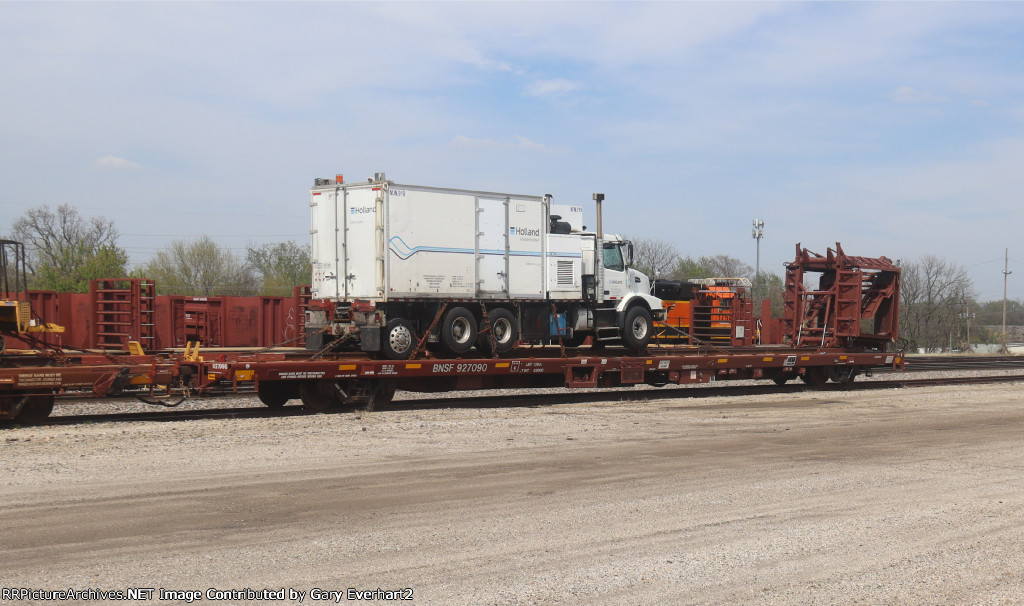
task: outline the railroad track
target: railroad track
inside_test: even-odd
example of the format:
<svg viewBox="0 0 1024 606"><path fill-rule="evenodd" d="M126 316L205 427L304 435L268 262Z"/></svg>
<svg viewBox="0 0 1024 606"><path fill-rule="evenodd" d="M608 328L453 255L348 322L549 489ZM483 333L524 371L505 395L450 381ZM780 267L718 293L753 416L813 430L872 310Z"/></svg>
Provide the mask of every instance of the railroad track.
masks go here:
<svg viewBox="0 0 1024 606"><path fill-rule="evenodd" d="M587 391L583 390L541 394L502 394L467 397L435 397L396 401L387 406L387 411L407 411L449 408L474 408L478 409L551 406L567 404L678 399L712 398L795 393L810 391L828 392L910 388L949 385L1024 382L1024 372L1010 375L991 375L960 377L895 378L811 387L798 382L780 386L775 384L698 386L651 389L636 389L624 388L616 390ZM85 423L109 423L116 422L183 421L205 419L237 419L286 417L310 414L295 400L291 405L274 410L260 404L250 407L233 407L73 415L50 417L45 425L75 425ZM335 408L321 414L353 414L353 409Z"/></svg>
<svg viewBox="0 0 1024 606"><path fill-rule="evenodd" d="M933 356L914 355L905 357L905 370L915 372L985 370L1016 369L1024 369L1024 356L951 355ZM886 368L877 368L874 372L899 372Z"/></svg>

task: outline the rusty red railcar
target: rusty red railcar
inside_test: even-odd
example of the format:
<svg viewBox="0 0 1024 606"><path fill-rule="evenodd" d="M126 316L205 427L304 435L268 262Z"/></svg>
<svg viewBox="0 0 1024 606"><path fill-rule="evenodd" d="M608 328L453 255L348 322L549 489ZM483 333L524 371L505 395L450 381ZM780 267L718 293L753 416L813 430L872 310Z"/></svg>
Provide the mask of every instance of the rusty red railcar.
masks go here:
<svg viewBox="0 0 1024 606"><path fill-rule="evenodd" d="M21 298L28 300L39 317L65 327L64 334L41 334L36 338L47 345L79 350L127 351L129 341L138 341L146 352L185 347L188 342L199 342L208 347L242 347L263 348L277 345L302 346L305 310L309 303L309 286L294 287L291 297L256 296L252 297L194 297L179 295L156 295L153 280L125 279L92 280L89 293L63 293L35 290L22 293ZM6 342L9 348L30 348L31 344L13 337Z"/></svg>

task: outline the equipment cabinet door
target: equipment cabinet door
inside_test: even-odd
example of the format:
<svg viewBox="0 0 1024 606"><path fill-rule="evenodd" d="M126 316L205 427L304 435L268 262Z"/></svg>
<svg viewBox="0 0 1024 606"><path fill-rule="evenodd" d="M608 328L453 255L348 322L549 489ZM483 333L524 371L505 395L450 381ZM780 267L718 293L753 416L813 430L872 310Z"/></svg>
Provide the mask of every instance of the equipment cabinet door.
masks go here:
<svg viewBox="0 0 1024 606"><path fill-rule="evenodd" d="M344 275L339 277L344 295L350 298L374 298L382 296L382 257L378 226L383 220L383 203L376 200L384 194L377 188L352 188L347 191L344 198L341 224L343 249L340 256L344 259Z"/></svg>
<svg viewBox="0 0 1024 606"><path fill-rule="evenodd" d="M311 225L310 229L311 239L312 280L311 287L312 297L316 299L332 299L342 295L338 278L342 271L340 258L338 254L340 244L338 240L338 189L322 189L311 192Z"/></svg>
<svg viewBox="0 0 1024 606"><path fill-rule="evenodd" d="M508 297L508 235L507 202L503 199L477 197L476 201L477 205L477 266L477 296L487 296Z"/></svg>
<svg viewBox="0 0 1024 606"><path fill-rule="evenodd" d="M544 258L544 241L546 214L544 200L539 198L519 198L511 197L508 207L509 271L509 290L512 298L535 298L544 296L545 279Z"/></svg>

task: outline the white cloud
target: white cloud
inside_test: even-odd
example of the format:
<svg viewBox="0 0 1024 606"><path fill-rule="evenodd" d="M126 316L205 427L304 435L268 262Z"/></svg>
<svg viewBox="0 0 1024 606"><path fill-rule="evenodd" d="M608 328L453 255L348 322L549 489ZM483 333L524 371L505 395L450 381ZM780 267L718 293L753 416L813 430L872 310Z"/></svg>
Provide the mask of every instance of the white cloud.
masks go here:
<svg viewBox="0 0 1024 606"><path fill-rule="evenodd" d="M555 153L557 150L548 146L531 140L521 136L515 136L516 142L514 145L515 148L524 150L535 151L546 153Z"/></svg>
<svg viewBox="0 0 1024 606"><path fill-rule="evenodd" d="M481 139L473 138L462 135L456 135L451 141L451 145L458 148L470 149L511 150L520 150L544 153L558 153L559 150L521 136L514 137L514 141L504 142L494 140L489 138Z"/></svg>
<svg viewBox="0 0 1024 606"><path fill-rule="evenodd" d="M535 97L540 97L556 95L560 95L580 89L580 84L563 78L543 80L535 80L527 86L526 94Z"/></svg>
<svg viewBox="0 0 1024 606"><path fill-rule="evenodd" d="M464 136L465 135L457 135L452 139L451 144L456 147L470 149L496 149L501 146L499 143L491 139L476 139Z"/></svg>
<svg viewBox="0 0 1024 606"><path fill-rule="evenodd" d="M142 168L142 165L123 158L110 155L98 158L94 162L95 166L102 169L121 170L134 170Z"/></svg>
<svg viewBox="0 0 1024 606"><path fill-rule="evenodd" d="M925 103L923 104L939 103L945 101L944 97L925 91L918 90L904 84L892 92L890 96L892 100L898 103L911 104Z"/></svg>

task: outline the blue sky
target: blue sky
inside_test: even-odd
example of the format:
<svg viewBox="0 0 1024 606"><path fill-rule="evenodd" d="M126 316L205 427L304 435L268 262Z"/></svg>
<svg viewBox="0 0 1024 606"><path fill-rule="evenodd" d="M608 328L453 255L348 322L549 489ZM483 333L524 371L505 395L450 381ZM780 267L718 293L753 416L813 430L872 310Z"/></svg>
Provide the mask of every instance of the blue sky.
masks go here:
<svg viewBox="0 0 1024 606"><path fill-rule="evenodd" d="M1024 124L1024 3L429 3L2 3L0 17L0 232L30 207L71 203L85 215L114 218L134 262L141 263L172 240L207 234L240 253L247 244L308 238L308 189L314 178L343 173L352 181L383 171L398 182L555 196L558 203L590 203L592 192L605 192L605 229L673 242L683 255L728 254L754 264L753 218L766 220L760 266L779 272L799 241L819 253L839 240L849 254L911 260L931 253L969 268L982 301L1001 298L1004 248L1011 249L1010 297L1024 299Z"/></svg>

